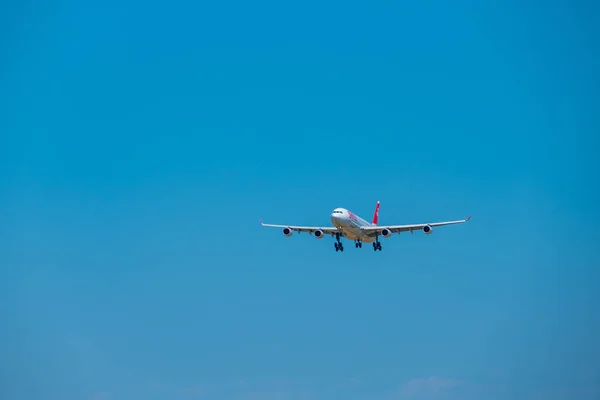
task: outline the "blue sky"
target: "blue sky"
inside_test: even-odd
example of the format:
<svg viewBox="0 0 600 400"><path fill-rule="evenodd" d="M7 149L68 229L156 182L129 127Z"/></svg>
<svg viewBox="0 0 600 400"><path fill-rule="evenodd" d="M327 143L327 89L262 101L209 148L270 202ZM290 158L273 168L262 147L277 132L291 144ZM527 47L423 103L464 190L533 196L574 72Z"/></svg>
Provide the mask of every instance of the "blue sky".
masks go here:
<svg viewBox="0 0 600 400"><path fill-rule="evenodd" d="M0 16L0 243L0 396L4 399L345 399L596 399L600 392L600 318L593 308L599 304L598 160L599 101L597 7L590 2L443 2L224 2L32 2L3 3ZM382 225L474 217L468 224L437 229L433 235L402 235L384 241L382 253L346 245L345 253L335 253L332 241L305 236L284 237L279 230L259 227L259 219L280 224L328 224L332 208L346 207L368 219L379 199Z"/></svg>

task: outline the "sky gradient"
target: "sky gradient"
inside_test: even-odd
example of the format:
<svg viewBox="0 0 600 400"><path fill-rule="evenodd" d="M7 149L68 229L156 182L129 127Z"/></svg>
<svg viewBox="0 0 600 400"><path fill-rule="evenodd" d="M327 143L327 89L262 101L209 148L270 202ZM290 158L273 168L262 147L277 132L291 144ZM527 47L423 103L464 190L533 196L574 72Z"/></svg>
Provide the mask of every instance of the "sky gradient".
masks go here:
<svg viewBox="0 0 600 400"><path fill-rule="evenodd" d="M320 399L588 400L600 398L600 261L598 152L600 72L598 8L592 1L424 2L248 2L32 1L0 4L0 398L7 400ZM344 253L335 253L331 237L318 241L306 234L285 238L280 230L260 227L259 223L326 225L334 207L346 207L369 220L379 199L381 225L473 218L468 224L438 228L431 236L403 234L382 241L383 252L347 245Z"/></svg>

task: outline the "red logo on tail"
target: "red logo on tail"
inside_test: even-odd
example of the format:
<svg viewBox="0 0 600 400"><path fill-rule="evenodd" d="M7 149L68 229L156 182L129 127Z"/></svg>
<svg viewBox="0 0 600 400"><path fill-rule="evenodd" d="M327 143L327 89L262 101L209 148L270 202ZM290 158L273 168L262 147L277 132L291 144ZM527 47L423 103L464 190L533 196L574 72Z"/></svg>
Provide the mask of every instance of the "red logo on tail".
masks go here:
<svg viewBox="0 0 600 400"><path fill-rule="evenodd" d="M378 218L380 203L378 200L374 214L373 221L372 223L375 225L379 224L378 223Z"/></svg>

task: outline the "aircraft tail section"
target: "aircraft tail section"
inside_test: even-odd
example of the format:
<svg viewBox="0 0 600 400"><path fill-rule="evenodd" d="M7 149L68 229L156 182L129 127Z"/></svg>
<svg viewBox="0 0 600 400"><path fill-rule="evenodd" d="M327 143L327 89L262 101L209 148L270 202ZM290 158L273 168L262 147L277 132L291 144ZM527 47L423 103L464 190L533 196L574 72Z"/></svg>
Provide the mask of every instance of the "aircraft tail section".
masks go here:
<svg viewBox="0 0 600 400"><path fill-rule="evenodd" d="M380 202L378 201L376 205L376 206L374 214L372 223L373 225L377 225L378 223L379 210L380 206Z"/></svg>

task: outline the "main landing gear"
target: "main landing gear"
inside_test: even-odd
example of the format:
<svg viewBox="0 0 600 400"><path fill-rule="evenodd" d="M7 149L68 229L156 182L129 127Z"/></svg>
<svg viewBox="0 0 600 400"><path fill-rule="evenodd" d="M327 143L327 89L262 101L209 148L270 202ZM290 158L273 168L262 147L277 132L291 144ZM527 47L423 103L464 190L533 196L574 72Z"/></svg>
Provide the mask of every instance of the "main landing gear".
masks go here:
<svg viewBox="0 0 600 400"><path fill-rule="evenodd" d="M343 245L340 239L340 233L336 233L336 241L334 244L334 245L336 252L338 251L342 251L344 250Z"/></svg>
<svg viewBox="0 0 600 400"><path fill-rule="evenodd" d="M378 251L377 250L381 251L382 249L381 244L377 238L375 242L373 242L373 247L374 251Z"/></svg>
<svg viewBox="0 0 600 400"><path fill-rule="evenodd" d="M334 245L336 252L340 251L344 251L343 243L342 245L341 239L342 235L340 233L336 233L335 235L336 241ZM373 243L373 247L374 251L378 251L377 250L381 251L382 249L381 243L379 242L378 237ZM362 243L361 239L358 239L354 240L356 249L357 248L362 248Z"/></svg>

